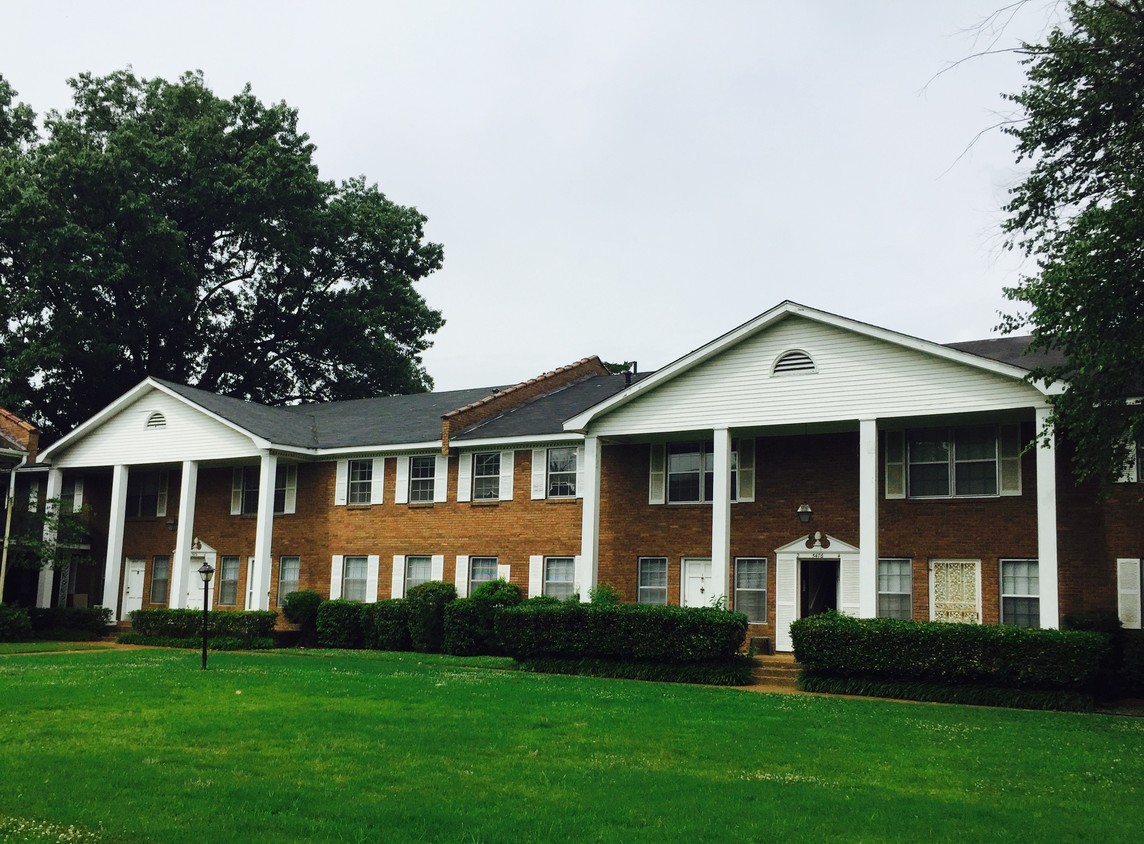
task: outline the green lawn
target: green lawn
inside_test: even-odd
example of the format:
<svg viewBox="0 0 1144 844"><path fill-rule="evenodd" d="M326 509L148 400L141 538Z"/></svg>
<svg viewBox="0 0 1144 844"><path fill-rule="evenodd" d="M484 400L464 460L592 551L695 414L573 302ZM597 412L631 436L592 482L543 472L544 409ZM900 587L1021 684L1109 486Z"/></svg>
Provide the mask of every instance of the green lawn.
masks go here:
<svg viewBox="0 0 1144 844"><path fill-rule="evenodd" d="M212 654L205 674L195 651L102 651L0 657L0 841L512 841L1054 841L1138 842L1144 834L1144 719L783 695L487 670L503 661L371 653Z"/></svg>

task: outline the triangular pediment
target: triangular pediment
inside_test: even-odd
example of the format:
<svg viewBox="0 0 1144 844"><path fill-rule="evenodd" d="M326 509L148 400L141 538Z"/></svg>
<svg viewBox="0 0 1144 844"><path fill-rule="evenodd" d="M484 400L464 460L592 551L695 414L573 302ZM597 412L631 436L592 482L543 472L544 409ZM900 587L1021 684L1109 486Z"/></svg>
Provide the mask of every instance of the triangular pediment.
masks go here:
<svg viewBox="0 0 1144 844"><path fill-rule="evenodd" d="M785 545L775 549L776 554L803 554L821 552L828 556L836 554L847 555L860 553L858 548L829 535L825 535L815 532L803 536Z"/></svg>

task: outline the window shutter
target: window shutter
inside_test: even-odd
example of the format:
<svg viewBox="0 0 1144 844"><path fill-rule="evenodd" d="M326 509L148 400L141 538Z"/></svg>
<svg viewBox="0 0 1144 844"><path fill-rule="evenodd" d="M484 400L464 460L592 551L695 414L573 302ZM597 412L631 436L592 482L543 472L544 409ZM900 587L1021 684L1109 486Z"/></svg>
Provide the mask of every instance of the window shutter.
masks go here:
<svg viewBox="0 0 1144 844"><path fill-rule="evenodd" d="M78 513L82 509L83 503L83 478L76 478L74 484L72 512Z"/></svg>
<svg viewBox="0 0 1144 844"><path fill-rule="evenodd" d="M297 474L298 467L294 464L290 464L285 467L285 489L284 514L292 514L296 512Z"/></svg>
<svg viewBox="0 0 1144 844"><path fill-rule="evenodd" d="M666 486L666 446L662 444L650 444L650 453L649 494L648 504L665 504Z"/></svg>
<svg viewBox="0 0 1144 844"><path fill-rule="evenodd" d="M500 452L499 500L504 501L509 501L513 500L514 460L515 453L512 449Z"/></svg>
<svg viewBox="0 0 1144 844"><path fill-rule="evenodd" d="M581 445L576 447L576 497L583 498L584 494L584 447ZM600 447L598 442L597 448Z"/></svg>
<svg viewBox="0 0 1144 844"><path fill-rule="evenodd" d="M497 563L497 578L503 580L506 582L511 582L510 575L510 564L501 564Z"/></svg>
<svg viewBox="0 0 1144 844"><path fill-rule="evenodd" d="M860 579L859 564L856 558L844 558L840 564L840 573L841 611L846 614L857 617L861 614L860 597Z"/></svg>
<svg viewBox="0 0 1144 844"><path fill-rule="evenodd" d="M448 455L437 454L435 460L434 495L432 500L436 503L443 503L447 501L448 465Z"/></svg>
<svg viewBox="0 0 1144 844"><path fill-rule="evenodd" d="M472 473L472 452L464 452L459 454L458 459L458 473L456 499L459 502L471 502Z"/></svg>
<svg viewBox="0 0 1144 844"><path fill-rule="evenodd" d="M405 555L394 555L391 582L391 598L402 598L404 594L405 563Z"/></svg>
<svg viewBox="0 0 1144 844"><path fill-rule="evenodd" d="M377 601L378 597L379 573L379 567L380 559L379 555L369 555L367 559L366 602L372 603Z"/></svg>
<svg viewBox="0 0 1144 844"><path fill-rule="evenodd" d="M374 458L372 462L371 489L371 504L383 504L385 458Z"/></svg>
<svg viewBox="0 0 1144 844"><path fill-rule="evenodd" d="M340 598L342 593L342 589L344 558L343 555L333 555L332 559L330 589L330 599L333 600Z"/></svg>
<svg viewBox="0 0 1144 844"><path fill-rule="evenodd" d="M431 579L437 581L443 581L444 563L444 555L432 555L431 560Z"/></svg>
<svg viewBox="0 0 1144 844"><path fill-rule="evenodd" d="M408 503L409 483L409 465L410 461L408 456L399 456L396 461L396 476L395 503L400 504Z"/></svg>
<svg viewBox="0 0 1144 844"><path fill-rule="evenodd" d="M29 482L28 499L28 512L36 512L38 508L39 496L39 489L40 485L38 479L34 479Z"/></svg>
<svg viewBox="0 0 1144 844"><path fill-rule="evenodd" d="M532 449L531 478L531 499L536 500L546 498L547 492L546 478L547 474L547 449Z"/></svg>
<svg viewBox="0 0 1144 844"><path fill-rule="evenodd" d="M1133 629L1141 629L1141 592L1140 559L1117 559L1118 614L1123 627Z"/></svg>
<svg viewBox="0 0 1144 844"><path fill-rule="evenodd" d="M1117 483L1133 483L1137 482L1139 477L1138 468L1138 463L1137 444L1131 441L1128 446L1130 461L1123 469L1116 479Z"/></svg>
<svg viewBox="0 0 1144 844"><path fill-rule="evenodd" d="M738 502L753 502L755 498L755 473L756 469L755 438L745 438L738 441L737 464L738 491L737 498Z"/></svg>
<svg viewBox="0 0 1144 844"><path fill-rule="evenodd" d="M529 560L529 568L528 597L535 597L543 594L543 557L538 555L530 555Z"/></svg>
<svg viewBox="0 0 1144 844"><path fill-rule="evenodd" d="M346 505L348 496L348 460L337 460L336 469L335 496L335 505Z"/></svg>
<svg viewBox="0 0 1144 844"><path fill-rule="evenodd" d="M156 513L157 517L166 517L168 493L168 472L160 472L157 498Z"/></svg>
<svg viewBox="0 0 1144 844"><path fill-rule="evenodd" d="M456 558L456 567L454 584L459 598L466 598L468 595L469 573L469 555L458 555Z"/></svg>
<svg viewBox="0 0 1144 844"><path fill-rule="evenodd" d="M573 557L574 565L574 583L573 581L574 594L582 595L582 600L588 597L590 586L590 574L584 573L582 568L583 560L583 556L577 555Z"/></svg>
<svg viewBox="0 0 1144 844"><path fill-rule="evenodd" d="M241 467L235 467L232 471L232 490L230 508L230 515L239 515L241 512L241 504L242 482L243 473Z"/></svg>
<svg viewBox="0 0 1144 844"><path fill-rule="evenodd" d="M1000 477L999 493L1003 496L1014 496L1021 495L1022 490L1021 477L1021 456L1022 448L1019 425L1001 425L999 433Z"/></svg>
<svg viewBox="0 0 1144 844"><path fill-rule="evenodd" d="M890 499L902 499L906 497L904 431L885 431L885 498Z"/></svg>

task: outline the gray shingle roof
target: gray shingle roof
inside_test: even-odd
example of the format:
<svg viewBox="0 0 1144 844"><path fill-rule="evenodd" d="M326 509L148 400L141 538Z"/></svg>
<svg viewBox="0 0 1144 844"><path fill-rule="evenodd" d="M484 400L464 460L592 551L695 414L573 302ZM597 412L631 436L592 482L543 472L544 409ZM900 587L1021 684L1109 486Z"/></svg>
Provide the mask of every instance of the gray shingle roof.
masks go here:
<svg viewBox="0 0 1144 844"><path fill-rule="evenodd" d="M1030 353L1026 352L1033 338L1029 335L1023 335L945 344L947 347L994 360L1028 370L1043 366L1057 366L1063 364L1065 360L1064 354L1058 351Z"/></svg>

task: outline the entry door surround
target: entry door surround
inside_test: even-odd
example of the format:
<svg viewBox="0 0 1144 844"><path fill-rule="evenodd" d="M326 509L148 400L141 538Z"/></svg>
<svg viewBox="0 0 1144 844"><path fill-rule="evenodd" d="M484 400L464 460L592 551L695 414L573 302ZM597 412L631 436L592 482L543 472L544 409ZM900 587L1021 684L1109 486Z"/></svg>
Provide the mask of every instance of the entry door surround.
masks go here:
<svg viewBox="0 0 1144 844"><path fill-rule="evenodd" d="M839 561L839 611L857 617L860 613L859 549L836 538L815 533L801 537L775 551L776 566L775 637L776 650L788 652L794 650L790 634L790 624L801 616L801 565L802 561L835 560Z"/></svg>

